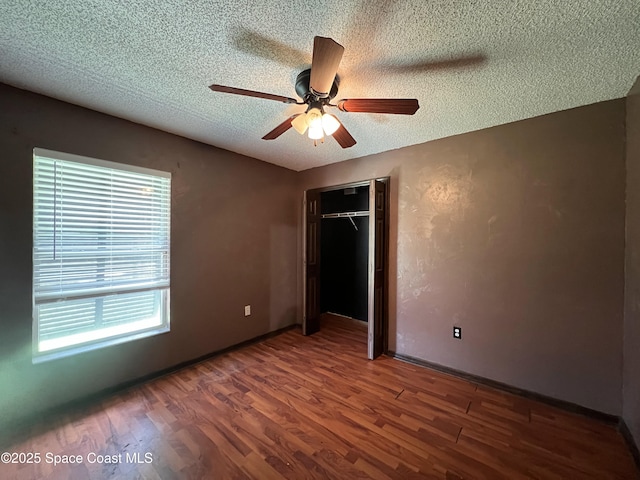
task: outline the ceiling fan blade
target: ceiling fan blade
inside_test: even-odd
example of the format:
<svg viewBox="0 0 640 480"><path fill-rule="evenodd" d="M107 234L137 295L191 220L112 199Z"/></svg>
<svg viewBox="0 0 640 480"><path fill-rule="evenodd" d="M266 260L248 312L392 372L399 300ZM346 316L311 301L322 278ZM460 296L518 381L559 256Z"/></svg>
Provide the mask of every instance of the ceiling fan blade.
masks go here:
<svg viewBox="0 0 640 480"><path fill-rule="evenodd" d="M293 104L298 103L294 98L287 97L271 94L250 90L214 84L209 86L209 88L214 91L218 92L229 93L238 95L254 97L277 101L289 104Z"/></svg>
<svg viewBox="0 0 640 480"><path fill-rule="evenodd" d="M262 139L267 140L272 140L277 138L292 127L291 123L293 119L294 119L299 115L297 114L290 117L276 127L271 131L265 135Z"/></svg>
<svg viewBox="0 0 640 480"><path fill-rule="evenodd" d="M396 114L413 115L419 108L418 99L344 99L337 102L337 107L341 110L347 112L379 113L388 114Z"/></svg>
<svg viewBox="0 0 640 480"><path fill-rule="evenodd" d="M345 48L330 38L315 36L314 43L310 81L310 86L314 92L322 96L328 95L332 86Z"/></svg>
<svg viewBox="0 0 640 480"><path fill-rule="evenodd" d="M351 135L342 124L332 135L335 140L339 143L342 148L347 148L351 147L357 143L355 139Z"/></svg>

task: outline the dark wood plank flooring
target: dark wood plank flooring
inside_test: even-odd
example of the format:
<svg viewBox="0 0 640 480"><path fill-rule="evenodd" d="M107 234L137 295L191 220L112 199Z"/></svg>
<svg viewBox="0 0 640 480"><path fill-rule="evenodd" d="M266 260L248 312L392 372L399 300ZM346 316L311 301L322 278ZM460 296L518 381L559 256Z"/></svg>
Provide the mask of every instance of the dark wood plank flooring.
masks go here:
<svg viewBox="0 0 640 480"><path fill-rule="evenodd" d="M35 425L29 439L13 443L8 452L39 452L42 456L40 464L0 464L0 479L126 479L137 478L162 479L418 479L631 479L640 478L621 435L610 425L537 402L386 357L366 361L366 326L356 321L325 316L321 332L304 338L298 328L257 344L228 353L130 389L80 411ZM55 466L45 460L44 454L81 456L79 464L64 463Z"/></svg>

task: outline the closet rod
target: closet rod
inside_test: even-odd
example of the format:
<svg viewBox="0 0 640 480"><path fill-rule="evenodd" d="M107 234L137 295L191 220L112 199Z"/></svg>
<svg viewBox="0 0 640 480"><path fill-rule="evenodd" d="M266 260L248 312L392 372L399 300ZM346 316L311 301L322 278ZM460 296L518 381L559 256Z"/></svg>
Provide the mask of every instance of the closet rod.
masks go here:
<svg viewBox="0 0 640 480"><path fill-rule="evenodd" d="M358 211L356 212L346 212L336 213L326 214L322 214L322 218L337 218L354 217L369 216L369 212L367 211Z"/></svg>

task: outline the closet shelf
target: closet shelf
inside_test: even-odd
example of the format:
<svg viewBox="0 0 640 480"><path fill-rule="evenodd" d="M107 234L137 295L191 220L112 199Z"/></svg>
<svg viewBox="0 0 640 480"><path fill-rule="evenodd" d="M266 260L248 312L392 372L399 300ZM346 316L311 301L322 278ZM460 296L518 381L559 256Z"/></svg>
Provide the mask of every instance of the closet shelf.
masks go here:
<svg viewBox="0 0 640 480"><path fill-rule="evenodd" d="M338 213L322 214L322 219L329 218L339 218L356 217L360 217L369 216L369 211L357 211L353 212L342 212Z"/></svg>

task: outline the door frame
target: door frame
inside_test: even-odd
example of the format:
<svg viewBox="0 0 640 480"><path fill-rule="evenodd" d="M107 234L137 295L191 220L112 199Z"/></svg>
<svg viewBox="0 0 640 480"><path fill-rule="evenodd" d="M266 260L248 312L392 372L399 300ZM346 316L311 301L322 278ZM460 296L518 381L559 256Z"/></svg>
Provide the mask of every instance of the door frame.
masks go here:
<svg viewBox="0 0 640 480"><path fill-rule="evenodd" d="M385 184L385 214L383 233L383 255L384 269L383 302L382 313L379 317L382 321L382 353L388 353L388 332L389 304L388 300L389 268L389 239L390 177L389 176L310 189L306 189L303 194L302 241L302 330L304 335L313 334L307 328L307 257L308 253L307 232L307 192L312 191L320 194L325 192L355 187L368 186L370 198L369 205L369 214L370 222L375 216L375 204L372 194L372 188L373 182L378 181ZM369 228L368 281L368 322L369 337L371 337L373 325L374 313L371 306L375 306L373 285L374 279L375 244L375 228ZM371 343L368 339L368 358L373 360L374 356L371 347Z"/></svg>

